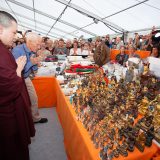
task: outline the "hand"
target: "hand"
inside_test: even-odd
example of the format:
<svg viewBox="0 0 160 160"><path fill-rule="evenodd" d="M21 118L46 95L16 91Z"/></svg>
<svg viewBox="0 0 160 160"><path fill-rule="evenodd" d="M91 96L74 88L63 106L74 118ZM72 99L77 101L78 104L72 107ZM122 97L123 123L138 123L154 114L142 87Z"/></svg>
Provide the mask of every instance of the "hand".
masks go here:
<svg viewBox="0 0 160 160"><path fill-rule="evenodd" d="M26 63L26 59L27 61L26 56L20 56L17 60L16 58L17 68L18 69L21 71L23 70Z"/></svg>
<svg viewBox="0 0 160 160"><path fill-rule="evenodd" d="M16 71L18 76L21 77L21 73L24 68L25 64L26 64L26 60L27 60L26 56L22 56L17 59L16 60L17 66L17 70Z"/></svg>
<svg viewBox="0 0 160 160"><path fill-rule="evenodd" d="M47 56L48 55L43 54L37 57L39 62L38 63L43 61Z"/></svg>
<svg viewBox="0 0 160 160"><path fill-rule="evenodd" d="M30 59L31 63L34 65L39 63L39 59L40 58L31 56Z"/></svg>

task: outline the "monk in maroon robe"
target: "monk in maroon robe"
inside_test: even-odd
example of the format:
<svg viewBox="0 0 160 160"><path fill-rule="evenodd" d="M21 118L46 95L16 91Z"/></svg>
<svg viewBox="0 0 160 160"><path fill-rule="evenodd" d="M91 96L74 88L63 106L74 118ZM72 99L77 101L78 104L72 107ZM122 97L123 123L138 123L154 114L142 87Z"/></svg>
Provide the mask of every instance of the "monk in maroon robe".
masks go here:
<svg viewBox="0 0 160 160"><path fill-rule="evenodd" d="M31 142L30 137L35 136L35 131L31 113L29 96L23 79L21 76L21 72L24 66L24 58L20 57L17 63L12 55L7 48L6 45L10 45L14 37L14 34L16 34L17 24L16 20L9 14L0 10L0 160L29 160L29 153L28 146Z"/></svg>

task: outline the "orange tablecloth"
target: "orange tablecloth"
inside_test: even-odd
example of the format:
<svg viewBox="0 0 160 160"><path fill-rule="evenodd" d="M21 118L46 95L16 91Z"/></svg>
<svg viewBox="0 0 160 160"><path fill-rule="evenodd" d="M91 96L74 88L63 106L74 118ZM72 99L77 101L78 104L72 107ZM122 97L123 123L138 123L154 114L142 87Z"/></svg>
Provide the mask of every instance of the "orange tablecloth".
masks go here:
<svg viewBox="0 0 160 160"><path fill-rule="evenodd" d="M146 58L150 55L150 51L141 51L137 50L136 52L139 56L140 55L141 58ZM116 56L116 55L120 53L120 50L116 50L112 49L111 51L111 55L109 56L111 56L111 60L115 60ZM124 53L129 54L129 51L127 50L124 51L126 52Z"/></svg>
<svg viewBox="0 0 160 160"><path fill-rule="evenodd" d="M41 88L41 82L43 84L42 85L47 84L47 86L42 91L43 93L38 93L39 98L41 100L45 93L47 95L49 94L45 92L49 92L51 87L53 92L53 93L48 95L51 97L49 98L53 98L56 105L57 114L58 114L63 130L64 134L64 142L66 150L69 160L99 160L99 150L95 148L91 140L90 139L88 132L86 130L80 122L76 120L76 114L72 106L62 92L58 82L54 77L52 78L39 78L34 80L34 84L36 87L38 92L40 92ZM115 158L115 160L148 160L158 151L158 147L154 144L149 148L146 147L144 152L142 153L137 149L135 149L135 151L131 153L129 151L129 156L125 158L123 157ZM42 99L47 101L43 101L43 106L45 103L48 104L49 97L46 99Z"/></svg>
<svg viewBox="0 0 160 160"><path fill-rule="evenodd" d="M38 96L38 104L39 108L50 107L55 107L56 105L57 98L55 92L56 84L57 80L55 78L51 77L35 77L34 80L32 80L34 86L37 94Z"/></svg>

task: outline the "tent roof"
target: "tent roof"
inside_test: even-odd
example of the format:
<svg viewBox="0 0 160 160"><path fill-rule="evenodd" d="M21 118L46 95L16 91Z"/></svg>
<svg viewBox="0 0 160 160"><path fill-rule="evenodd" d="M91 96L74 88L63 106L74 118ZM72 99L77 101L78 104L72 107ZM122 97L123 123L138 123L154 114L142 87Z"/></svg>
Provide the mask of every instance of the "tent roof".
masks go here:
<svg viewBox="0 0 160 160"><path fill-rule="evenodd" d="M160 14L160 0L115 0L117 1L109 0L91 0L93 1L85 0L25 0L0 0L0 9L10 12L18 21L20 29L23 30L31 29L39 33L44 36L48 36L54 39L60 38L69 39L78 38L83 35L84 38L88 38L97 36L102 35L120 33L126 31L139 30L145 28L150 28L154 25L155 26L159 26Z"/></svg>

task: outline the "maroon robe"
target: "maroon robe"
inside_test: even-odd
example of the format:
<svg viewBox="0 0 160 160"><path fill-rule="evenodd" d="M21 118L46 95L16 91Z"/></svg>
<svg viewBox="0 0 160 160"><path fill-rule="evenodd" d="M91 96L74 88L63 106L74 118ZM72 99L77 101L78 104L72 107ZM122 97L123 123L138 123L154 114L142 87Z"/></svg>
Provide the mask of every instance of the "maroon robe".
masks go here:
<svg viewBox="0 0 160 160"><path fill-rule="evenodd" d="M29 138L34 136L35 135L35 131L31 113L30 102L24 79L20 77L18 77L16 71L17 65L13 56L5 46L0 41L0 160L29 160L29 155L28 146L31 142Z"/></svg>

